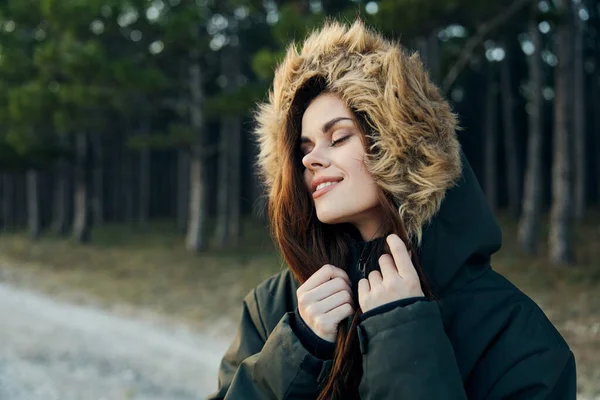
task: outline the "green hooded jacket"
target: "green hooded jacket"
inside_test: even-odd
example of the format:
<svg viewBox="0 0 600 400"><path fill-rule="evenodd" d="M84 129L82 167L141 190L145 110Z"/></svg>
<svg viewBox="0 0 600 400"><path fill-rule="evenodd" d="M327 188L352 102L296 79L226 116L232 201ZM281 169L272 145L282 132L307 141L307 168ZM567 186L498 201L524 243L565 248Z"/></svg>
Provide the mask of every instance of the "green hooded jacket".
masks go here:
<svg viewBox="0 0 600 400"><path fill-rule="evenodd" d="M501 233L469 165L461 151L456 133L457 119L435 85L430 80L417 55L410 53L399 44L386 39L357 21L350 27L331 22L308 37L301 46L291 45L276 72L268 101L258 107L256 133L260 149L258 160L259 171L270 197L276 199L291 167L284 151L298 133L296 100L306 84L316 78L326 82L327 90L339 96L355 114L365 116L368 122L364 129L372 141L365 158L366 167L382 190L393 198L408 236L416 245L423 272L435 296L434 302L421 300L384 305L365 314L357 328L362 358L363 373L359 388L360 399L386 400L461 399L483 400L510 399L517 400L576 399L575 359L565 341L534 302L490 267L491 255L501 247ZM305 349L296 320L298 282L287 269L251 290L244 300L239 331L220 364L218 390L208 399L315 399L329 376L332 360L317 358L315 348ZM367 244L350 239L352 257L346 270L356 289L358 279L369 273L358 268L358 256ZM377 257L371 257L367 268L377 269Z"/></svg>
<svg viewBox="0 0 600 400"><path fill-rule="evenodd" d="M368 317L357 327L363 359L363 374L359 389L361 399L391 400L452 399L494 400L498 399L527 400L555 399L570 400L576 399L576 376L574 356L559 333L533 301L490 267L490 258L501 246L501 233L469 165L463 155L463 172L459 183L448 191L438 213L424 230L419 255L424 273L437 297L436 301L418 301L407 306L399 306ZM292 329L298 284L288 269L260 284L245 297L238 334L220 364L218 390L208 399L316 399L331 367L331 361L318 359L305 349ZM348 271L355 281L361 275L355 270Z"/></svg>

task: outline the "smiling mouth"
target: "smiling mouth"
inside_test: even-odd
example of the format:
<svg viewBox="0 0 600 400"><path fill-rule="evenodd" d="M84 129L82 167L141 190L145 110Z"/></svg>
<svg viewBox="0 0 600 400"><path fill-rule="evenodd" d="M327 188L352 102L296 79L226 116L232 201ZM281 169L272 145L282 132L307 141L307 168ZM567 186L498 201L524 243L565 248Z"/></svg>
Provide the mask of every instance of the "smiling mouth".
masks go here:
<svg viewBox="0 0 600 400"><path fill-rule="evenodd" d="M335 182L322 187L315 191L312 195L313 199L315 199L323 195L332 190L335 186L339 184L339 182Z"/></svg>

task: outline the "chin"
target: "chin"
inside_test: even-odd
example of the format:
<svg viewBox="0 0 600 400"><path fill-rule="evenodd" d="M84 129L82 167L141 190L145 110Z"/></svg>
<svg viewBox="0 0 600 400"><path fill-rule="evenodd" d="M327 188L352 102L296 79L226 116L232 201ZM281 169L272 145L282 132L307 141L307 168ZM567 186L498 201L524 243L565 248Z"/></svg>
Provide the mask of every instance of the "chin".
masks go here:
<svg viewBox="0 0 600 400"><path fill-rule="evenodd" d="M326 224L337 224L344 223L348 222L349 216L353 214L352 212L339 212L342 210L320 210L322 211L317 210L317 217L320 222Z"/></svg>
<svg viewBox="0 0 600 400"><path fill-rule="evenodd" d="M320 204L320 207L316 207L316 214L317 218L321 223L330 225L337 224L351 224L356 226L360 221L364 221L366 219L372 219L376 220L381 217L380 206L374 201L369 203L331 204Z"/></svg>

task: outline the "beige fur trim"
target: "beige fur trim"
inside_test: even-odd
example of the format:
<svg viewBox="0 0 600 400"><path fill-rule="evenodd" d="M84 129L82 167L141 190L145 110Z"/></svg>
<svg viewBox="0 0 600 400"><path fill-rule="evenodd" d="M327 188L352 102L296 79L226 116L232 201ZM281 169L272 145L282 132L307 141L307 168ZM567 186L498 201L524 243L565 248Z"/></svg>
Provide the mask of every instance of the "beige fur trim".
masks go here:
<svg viewBox="0 0 600 400"><path fill-rule="evenodd" d="M442 98L437 87L430 81L417 54L410 54L397 43L386 40L381 35L366 28L362 22L358 21L349 27L332 21L307 37L300 54L295 43L289 46L286 57L277 69L268 102L259 105L256 116L257 126L255 131L260 149L257 164L266 187L270 191L282 171L278 148L285 131L288 113L296 92L307 80L316 76L324 77L331 91L339 95L353 110L365 113L370 120L374 141L366 165L380 187L393 195L399 207L399 211L410 237L420 243L423 227L438 211L446 191L455 184L461 173L459 144L456 136L457 119L446 100Z"/></svg>

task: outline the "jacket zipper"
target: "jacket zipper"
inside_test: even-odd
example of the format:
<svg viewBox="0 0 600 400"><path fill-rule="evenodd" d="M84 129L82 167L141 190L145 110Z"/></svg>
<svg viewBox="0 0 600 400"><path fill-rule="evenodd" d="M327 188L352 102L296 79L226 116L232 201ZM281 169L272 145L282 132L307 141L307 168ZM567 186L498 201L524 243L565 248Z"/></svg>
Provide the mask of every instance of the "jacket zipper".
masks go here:
<svg viewBox="0 0 600 400"><path fill-rule="evenodd" d="M358 268L359 270L360 275L360 279L364 279L366 277L365 274L366 271L365 270L366 266L363 260L359 260Z"/></svg>
<svg viewBox="0 0 600 400"><path fill-rule="evenodd" d="M367 250L366 246L368 246L366 243L363 249L360 259L359 257L358 267L360 276L359 280L362 279L366 278L366 260L368 257L364 254L365 252L364 250ZM369 251L367 251L368 255Z"/></svg>

